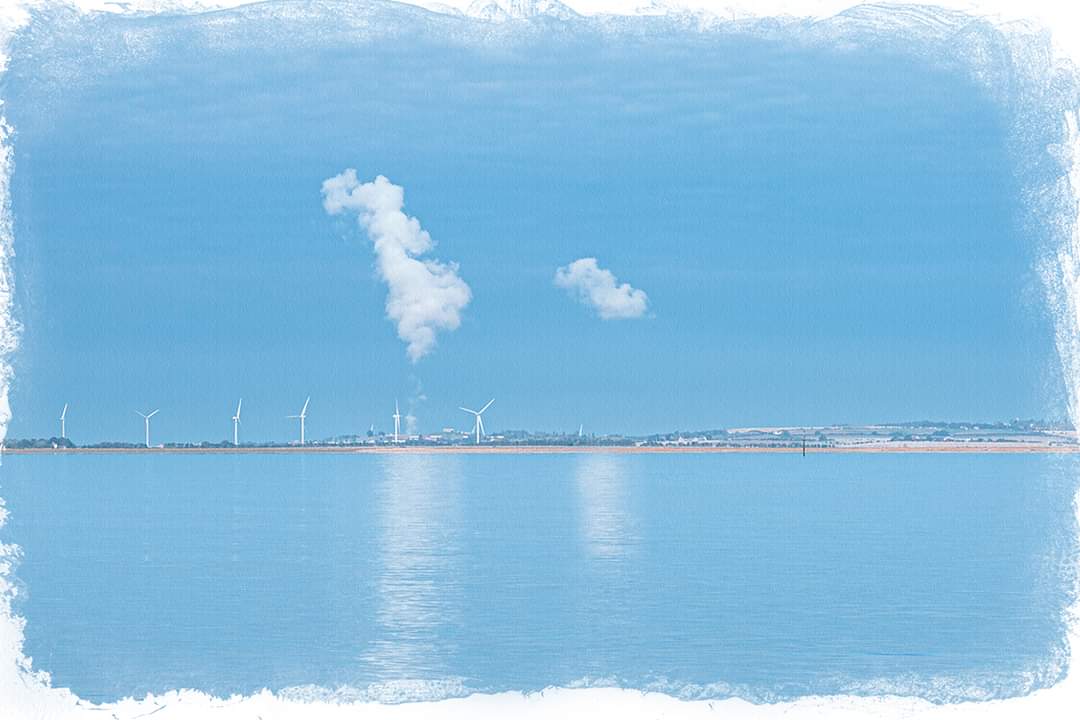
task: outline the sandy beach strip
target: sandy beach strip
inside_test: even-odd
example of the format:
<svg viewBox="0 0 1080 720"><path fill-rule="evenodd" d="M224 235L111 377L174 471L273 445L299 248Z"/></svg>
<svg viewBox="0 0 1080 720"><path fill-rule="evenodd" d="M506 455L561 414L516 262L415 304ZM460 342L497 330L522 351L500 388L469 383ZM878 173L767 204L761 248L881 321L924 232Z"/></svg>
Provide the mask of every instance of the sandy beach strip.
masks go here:
<svg viewBox="0 0 1080 720"><path fill-rule="evenodd" d="M397 446L348 446L309 445L281 447L193 447L107 448L94 447L72 448L4 448L4 454L18 455L121 454L587 454L802 454L803 447L699 446L607 446L603 445L553 446L534 445L526 446L491 445L469 446L427 446L419 445ZM926 453L996 454L1005 453L1080 453L1080 445L1021 443L882 442L828 447L806 447L805 454Z"/></svg>

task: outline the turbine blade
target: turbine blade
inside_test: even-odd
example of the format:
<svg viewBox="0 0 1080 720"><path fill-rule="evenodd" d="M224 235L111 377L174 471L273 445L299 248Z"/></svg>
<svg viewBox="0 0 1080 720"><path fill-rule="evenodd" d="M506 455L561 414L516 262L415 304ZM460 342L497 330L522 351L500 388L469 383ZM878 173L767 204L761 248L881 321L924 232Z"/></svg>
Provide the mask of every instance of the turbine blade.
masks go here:
<svg viewBox="0 0 1080 720"><path fill-rule="evenodd" d="M146 418L147 416L143 414L143 413L139 411L135 411L137 415L138 415L141 417Z"/></svg>
<svg viewBox="0 0 1080 720"><path fill-rule="evenodd" d="M310 401L310 397L309 395L305 401L305 402L300 414L303 416L306 415L306 411L308 407Z"/></svg>
<svg viewBox="0 0 1080 720"><path fill-rule="evenodd" d="M482 413L485 411L493 404L494 400L494 398L492 398L488 403L484 405L482 409L478 412Z"/></svg>
<svg viewBox="0 0 1080 720"><path fill-rule="evenodd" d="M150 413L149 414L147 417L152 417L157 414L160 410L158 409L156 409Z"/></svg>
<svg viewBox="0 0 1080 720"><path fill-rule="evenodd" d="M242 404L242 398L238 401L238 405L236 413L237 417L239 417L241 412Z"/></svg>
<svg viewBox="0 0 1080 720"><path fill-rule="evenodd" d="M475 411L464 407L459 407L459 409L468 413L470 413L475 415L479 414Z"/></svg>

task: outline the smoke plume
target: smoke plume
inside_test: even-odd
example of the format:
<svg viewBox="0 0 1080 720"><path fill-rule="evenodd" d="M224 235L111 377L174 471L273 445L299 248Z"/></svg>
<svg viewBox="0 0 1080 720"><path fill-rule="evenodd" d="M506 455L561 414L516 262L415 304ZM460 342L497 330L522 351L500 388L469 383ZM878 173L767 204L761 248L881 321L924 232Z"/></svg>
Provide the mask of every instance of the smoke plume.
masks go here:
<svg viewBox="0 0 1080 720"><path fill-rule="evenodd" d="M404 189L380 175L370 182L359 183L355 169L349 169L324 181L322 185L323 205L327 213L333 215L355 211L361 224L373 242L378 274L388 287L386 309L387 317L396 323L398 336L407 344L407 355L413 363L433 351L438 331L452 331L460 326L462 311L471 300L471 289L459 276L457 263L445 263L421 257L434 247L433 241L416 218L407 216L402 210L404 203Z"/></svg>

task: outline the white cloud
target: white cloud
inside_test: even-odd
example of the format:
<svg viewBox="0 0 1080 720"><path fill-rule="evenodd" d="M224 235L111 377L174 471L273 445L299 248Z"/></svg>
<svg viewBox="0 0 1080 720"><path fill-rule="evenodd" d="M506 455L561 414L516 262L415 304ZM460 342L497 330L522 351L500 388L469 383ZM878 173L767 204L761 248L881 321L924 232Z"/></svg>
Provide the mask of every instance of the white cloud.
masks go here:
<svg viewBox="0 0 1080 720"><path fill-rule="evenodd" d="M554 281L557 286L565 289L585 305L594 309L602 319L625 319L642 317L648 309L648 296L643 290L633 288L628 282L620 284L612 272L600 267L596 258L586 257L574 261L568 265L556 270Z"/></svg>
<svg viewBox="0 0 1080 720"><path fill-rule="evenodd" d="M471 289L458 275L458 265L420 257L432 249L435 244L416 218L407 216L402 210L404 203L404 189L380 175L370 182L359 183L355 169L348 169L340 174L324 181L322 185L323 203L326 213L356 212L361 225L373 241L379 276L386 282L389 292L386 303L387 317L397 323L397 334L407 345L407 355L414 363L435 348L437 331L452 331L460 326L462 311L471 300Z"/></svg>

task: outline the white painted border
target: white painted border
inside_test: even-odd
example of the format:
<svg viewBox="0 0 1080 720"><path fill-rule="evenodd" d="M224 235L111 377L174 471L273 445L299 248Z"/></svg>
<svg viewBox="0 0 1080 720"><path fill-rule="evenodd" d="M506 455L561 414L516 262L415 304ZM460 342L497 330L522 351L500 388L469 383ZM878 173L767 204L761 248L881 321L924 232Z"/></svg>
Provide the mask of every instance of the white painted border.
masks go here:
<svg viewBox="0 0 1080 720"><path fill-rule="evenodd" d="M347 718L441 719L478 718L637 718L836 719L872 717L890 718L1071 719L1080 713L1080 674L1074 666L1066 679L1053 687L1009 700L939 705L913 698L836 696L803 698L792 702L758 706L737 698L714 701L685 701L661 694L608 688L554 689L528 695L509 693L397 705L285 699L265 691L251 696L220 699L190 689L102 705L82 701L67 690L49 687L47 674L31 672L22 652L23 622L11 613L10 563L17 548L0 545L0 718L7 720L99 719L134 720L152 713L155 720L220 720L236 718L336 720ZM771 16L830 17L854 4L840 0L760 0L756 2L665 1L609 0L563 0L581 14L659 14L666 11L700 10L722 17L760 17ZM976 2L937 0L936 6L970 12L1000 22L1025 21L1051 30L1056 54L1080 65L1080 5L1059 0L983 0ZM9 415L6 379L18 329L11 317L10 258L13 248L8 187L12 158L9 146L0 143L0 439L4 436ZM1058 343L1066 370L1080 368L1080 345L1076 323L1080 310L1080 238L1078 231L1071 244L1061 249L1048 281L1065 307L1052 310L1058 322ZM133 0L122 5L104 0L68 0L79 9L119 12L195 11L246 4L240 0ZM28 21L27 10L48 0L16 0L0 7L0 73L7 66L7 46L12 33ZM1080 134L1075 117L1070 119L1074 166L1069 178L1075 196L1080 200ZM1073 607L1069 634L1070 658L1080 649L1080 607ZM1080 378L1065 375L1073 395L1080 395ZM469 0L443 0L441 4L464 8ZM414 4L434 7L440 0L414 0ZM1073 503L1080 524L1080 493ZM0 499L0 525L6 517ZM3 124L0 139L8 133Z"/></svg>

